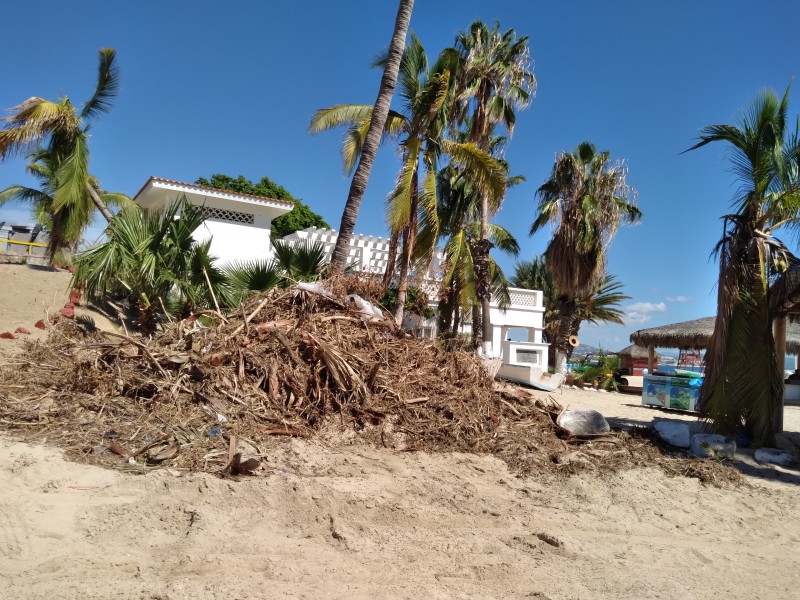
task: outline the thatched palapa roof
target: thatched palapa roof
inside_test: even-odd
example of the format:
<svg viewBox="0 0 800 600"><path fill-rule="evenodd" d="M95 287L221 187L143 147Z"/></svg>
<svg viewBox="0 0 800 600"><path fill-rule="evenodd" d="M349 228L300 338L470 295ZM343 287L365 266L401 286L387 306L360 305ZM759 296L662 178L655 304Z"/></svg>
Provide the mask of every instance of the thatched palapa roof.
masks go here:
<svg viewBox="0 0 800 600"><path fill-rule="evenodd" d="M698 319L639 330L631 334L630 339L635 345L645 348L649 346L686 349L704 349L708 347L714 330L715 317L711 316ZM787 326L786 345L787 352L791 354L800 354L800 323L792 323Z"/></svg>
<svg viewBox="0 0 800 600"><path fill-rule="evenodd" d="M794 265L785 271L770 288L769 292L770 312L774 315L784 315L788 314L796 318L800 311L800 265Z"/></svg>
<svg viewBox="0 0 800 600"><path fill-rule="evenodd" d="M618 357L629 357L633 359L648 359L648 351L646 347L638 346L633 344L615 353ZM655 355L658 357L658 354Z"/></svg>

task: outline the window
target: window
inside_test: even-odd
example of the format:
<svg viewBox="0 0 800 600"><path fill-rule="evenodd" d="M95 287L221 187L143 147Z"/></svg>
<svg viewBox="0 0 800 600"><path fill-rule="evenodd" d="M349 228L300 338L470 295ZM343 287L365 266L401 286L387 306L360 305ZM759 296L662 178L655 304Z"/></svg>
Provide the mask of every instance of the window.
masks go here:
<svg viewBox="0 0 800 600"><path fill-rule="evenodd" d="M250 224L254 224L254 215L246 213L216 208L203 207L203 214L206 219L215 219L232 222Z"/></svg>

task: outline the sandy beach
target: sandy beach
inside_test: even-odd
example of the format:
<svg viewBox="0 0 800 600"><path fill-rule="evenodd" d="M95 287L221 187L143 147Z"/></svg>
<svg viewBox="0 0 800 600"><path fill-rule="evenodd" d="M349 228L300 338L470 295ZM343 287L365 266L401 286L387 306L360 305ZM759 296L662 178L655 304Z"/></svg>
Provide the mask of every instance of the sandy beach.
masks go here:
<svg viewBox="0 0 800 600"><path fill-rule="evenodd" d="M58 448L21 442L6 430L0 433L0 594L7 599L102 599L139 600L311 598L465 598L610 599L789 598L795 595L798 580L796 550L800 537L800 471L758 464L746 448L737 453L733 464L745 474L744 484L715 487L647 465L614 473L585 471L576 475L517 476L497 457L476 454L407 452L379 449L350 438L307 438L275 443L256 475L238 481L166 468L139 475L66 461ZM12 329L58 309L66 299L69 274L33 270L23 285L0 287L0 330ZM646 427L656 418L696 421L695 415L643 407L638 396L567 389L552 395L565 408L593 408L603 413L614 427ZM800 407L786 407L784 448L800 442ZM5 340L4 353L17 351L21 340ZM4 273L28 267L2 265Z"/></svg>

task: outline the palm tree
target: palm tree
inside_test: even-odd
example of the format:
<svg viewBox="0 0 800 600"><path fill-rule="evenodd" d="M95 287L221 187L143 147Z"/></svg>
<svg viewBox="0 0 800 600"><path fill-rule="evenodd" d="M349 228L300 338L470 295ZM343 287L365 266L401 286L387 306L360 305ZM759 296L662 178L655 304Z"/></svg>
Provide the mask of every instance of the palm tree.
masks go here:
<svg viewBox="0 0 800 600"><path fill-rule="evenodd" d="M162 211L122 211L106 228L106 241L78 255L74 280L74 286L84 288L88 296L105 297L111 294L127 296L139 313L139 326L147 333L154 331L158 314L164 312L185 316L197 308L206 308L214 305L215 297L221 297L225 281L223 272L214 265L215 258L209 254L210 240L200 244L194 240L193 234L206 218L203 207L192 205L183 197Z"/></svg>
<svg viewBox="0 0 800 600"><path fill-rule="evenodd" d="M635 223L641 218L641 213L635 205L635 191L626 183L626 169L622 163L611 164L609 151L599 152L591 142L582 142L573 153L565 152L557 156L550 178L538 190L538 214L530 230L531 236L550 222L554 225L554 233L545 253L546 261L558 293L557 307L561 316L558 332L554 340L557 372L566 373L569 342L578 313L577 298L595 291L605 273L607 248L621 223Z"/></svg>
<svg viewBox="0 0 800 600"><path fill-rule="evenodd" d="M483 22L475 21L467 32L457 34L455 51L460 55L461 63L458 73L458 94L460 101L456 106L456 120L463 123L469 122L469 138L479 149L489 152L492 135L496 125L502 122L511 136L516 121L515 110L528 105L536 84L535 78L529 67L529 49L527 36L518 38L513 28L501 34L498 22L491 30ZM484 341L491 340L491 324L489 320L489 305L491 297L491 274L489 253L492 245L489 236L490 201L488 195L482 194L480 208L480 237L475 249L475 255L477 279L476 294L480 301L482 313L482 337Z"/></svg>
<svg viewBox="0 0 800 600"><path fill-rule="evenodd" d="M706 355L706 370L701 394L703 415L712 420L714 430L723 433L746 433L758 445L773 445L782 414L782 374L778 367L769 311L768 292L771 277L782 270L793 258L783 244L773 236L775 230L787 224L797 224L800 205L800 182L797 177L800 149L797 130L791 134L787 121L789 88L781 99L771 90L764 91L756 97L738 125L713 125L701 129L699 141L691 150L719 141L726 142L732 151L731 158L733 169L741 183L740 194L734 201L735 212L723 217L723 236L714 250L720 261L718 292L718 308L712 341Z"/></svg>
<svg viewBox="0 0 800 600"><path fill-rule="evenodd" d="M576 297L577 315L573 322L571 335L578 336L581 325L586 322L594 324L605 323L624 324L624 312L619 306L631 297L621 293L623 285L614 275L606 274L599 280L598 287L588 293ZM558 306L559 294L553 283L553 278L544 257L540 256L530 261L521 261L515 265L515 274L511 279L512 286L527 289L542 290L545 310L543 321L544 336L548 342L556 341L560 325L561 316ZM555 356L550 352L549 357L550 366L555 366ZM570 345L567 352L567 359L571 358L573 349Z"/></svg>
<svg viewBox="0 0 800 600"><path fill-rule="evenodd" d="M8 202L30 203L36 222L46 228L49 233L48 255L52 257L60 250L66 248L75 249L88 223L81 215L67 208L56 213L53 208L55 192L57 187L56 168L53 158L44 148L39 148L26 156L31 160L25 170L39 182L39 189L18 185L13 185L0 192L0 206ZM125 210L134 209L137 205L126 195L119 193L110 193L101 189L97 179L90 175L90 183L105 205Z"/></svg>
<svg viewBox="0 0 800 600"><path fill-rule="evenodd" d="M353 178L343 213L336 244L332 257L330 273L342 273L346 267L350 244L361 203L368 181L375 155L379 146L394 90L405 44L405 40L415 0L400 0L392 38L389 48L387 58L376 101L372 112L355 174Z"/></svg>
<svg viewBox="0 0 800 600"><path fill-rule="evenodd" d="M275 287L285 287L293 282L319 280L328 265L326 249L321 242L297 244L291 244L276 239L273 243L275 254L274 259L236 262L223 268L226 285L223 295L224 302L228 307L235 308L248 297Z"/></svg>
<svg viewBox="0 0 800 600"><path fill-rule="evenodd" d="M480 327L479 319L480 305L476 293L477 276L474 250L480 238L480 221L479 210L481 194L478 187L474 185L470 171L451 164L441 170L438 176L438 187L441 201L437 204L439 228L435 232L427 227L423 227L420 238L439 236L447 238L444 249L445 256L440 307L439 329L442 336L457 335L465 311L472 311L473 345L478 342ZM494 246L513 257L518 255L519 247L515 238L505 228L493 223L489 223L489 238ZM507 283L501 269L490 255L491 292L503 303L508 301ZM506 178L506 186L514 185L525 179L517 176ZM498 207L502 196L490 196L490 208ZM500 160L503 172L507 175L508 165ZM495 143L499 144L503 141L498 138Z"/></svg>
<svg viewBox="0 0 800 600"><path fill-rule="evenodd" d="M441 154L447 154L453 164L462 165L471 172L476 186L485 189L487 195L496 198L504 193L505 179L501 164L488 154L477 149L474 144L451 141L442 136L446 128L447 101L453 90L451 74L452 57L444 55L430 69L423 46L413 34L402 59L400 70L400 92L404 112L390 111L384 129L384 136L402 135L403 164L396 185L387 202L387 216L393 248L402 234L403 242L395 317L398 322L402 322L409 275L414 257L420 221L429 234L422 238L424 244L416 253L423 263L431 258L438 236L436 171ZM341 125L349 126L342 151L346 170L352 167L358 154L363 151L364 128L374 109L368 105L338 105L316 112L309 128L315 133ZM388 272L393 268L394 258L389 256ZM376 63L385 63L385 56Z"/></svg>
<svg viewBox="0 0 800 600"><path fill-rule="evenodd" d="M78 223L89 224L94 207L110 222L113 216L101 198L89 173L88 131L92 119L110 110L112 100L117 94L119 81L114 49L100 49L97 86L94 93L78 112L69 99L65 97L53 102L37 97L32 97L10 110L12 114L1 119L6 125L0 132L0 161L18 153L33 150L46 140L45 151L48 156L48 167L52 172L55 184L52 193L52 211L54 226L66 223L73 231ZM51 230L51 235L61 236L59 232Z"/></svg>

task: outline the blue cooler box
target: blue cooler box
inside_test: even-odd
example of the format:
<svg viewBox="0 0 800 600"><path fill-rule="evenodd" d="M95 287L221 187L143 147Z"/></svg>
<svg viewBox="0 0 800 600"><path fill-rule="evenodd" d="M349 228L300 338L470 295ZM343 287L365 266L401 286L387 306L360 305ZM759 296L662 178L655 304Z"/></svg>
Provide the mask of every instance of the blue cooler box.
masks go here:
<svg viewBox="0 0 800 600"><path fill-rule="evenodd" d="M658 406L665 408L692 411L698 410L700 388L703 380L699 378L673 377L646 375L643 377L642 394L642 405Z"/></svg>

